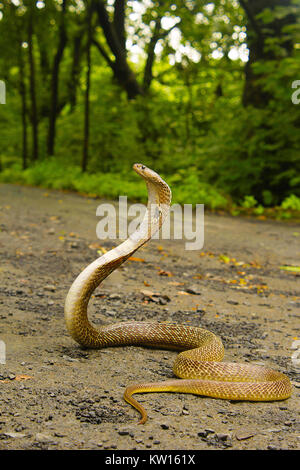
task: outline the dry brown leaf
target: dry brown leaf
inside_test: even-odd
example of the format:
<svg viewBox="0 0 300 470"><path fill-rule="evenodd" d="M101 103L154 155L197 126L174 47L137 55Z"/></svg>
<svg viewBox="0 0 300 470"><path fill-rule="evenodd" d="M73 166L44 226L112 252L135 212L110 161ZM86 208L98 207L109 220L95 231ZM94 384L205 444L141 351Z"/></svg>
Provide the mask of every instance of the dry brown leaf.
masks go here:
<svg viewBox="0 0 300 470"><path fill-rule="evenodd" d="M20 375L15 375L17 376L13 379L10 379L0 380L0 384L3 383L10 383L16 381L27 380L33 378L33 376L31 376L24 374L18 374Z"/></svg>
<svg viewBox="0 0 300 470"><path fill-rule="evenodd" d="M160 269L158 273L160 276L166 276L171 277L173 276L173 272L172 274L171 272Z"/></svg>

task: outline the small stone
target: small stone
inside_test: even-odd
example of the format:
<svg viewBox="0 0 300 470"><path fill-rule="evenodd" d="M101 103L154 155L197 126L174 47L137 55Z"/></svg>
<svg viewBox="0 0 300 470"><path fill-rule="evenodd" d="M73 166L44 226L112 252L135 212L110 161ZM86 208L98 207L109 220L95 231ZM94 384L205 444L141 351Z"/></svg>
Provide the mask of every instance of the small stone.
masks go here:
<svg viewBox="0 0 300 470"><path fill-rule="evenodd" d="M23 434L19 432L5 432L4 435L11 438L22 438L26 436L26 434Z"/></svg>
<svg viewBox="0 0 300 470"><path fill-rule="evenodd" d="M115 293L116 294L110 294L109 297L110 300L117 300L121 299L121 296L120 295Z"/></svg>
<svg viewBox="0 0 300 470"><path fill-rule="evenodd" d="M169 425L165 423L161 423L161 425L160 425L162 429L166 430L169 429Z"/></svg>
<svg viewBox="0 0 300 470"><path fill-rule="evenodd" d="M225 442L223 441L226 441L231 438L231 435L222 433L218 433L216 434L217 440Z"/></svg>
<svg viewBox="0 0 300 470"><path fill-rule="evenodd" d="M238 432L235 436L237 440L242 441L240 440L245 440L251 438L255 435L254 433L240 432L239 434Z"/></svg>
<svg viewBox="0 0 300 470"><path fill-rule="evenodd" d="M42 433L36 433L35 437L36 441L43 443L48 443L53 441L53 440L52 436Z"/></svg>
<svg viewBox="0 0 300 470"><path fill-rule="evenodd" d="M115 316L116 315L116 311L114 310L106 310L105 313L106 314L110 316Z"/></svg>
<svg viewBox="0 0 300 470"><path fill-rule="evenodd" d="M208 434L207 430L201 429L203 430L198 431L197 435L200 437L206 437Z"/></svg>
<svg viewBox="0 0 300 470"><path fill-rule="evenodd" d="M292 383L291 381L292 385L296 387L296 388L300 388L300 382L292 381Z"/></svg>
<svg viewBox="0 0 300 470"><path fill-rule="evenodd" d="M211 434L215 433L215 431L211 429L208 428L204 430L208 433L206 434ZM210 417L212 416L206 415Z"/></svg>
<svg viewBox="0 0 300 470"><path fill-rule="evenodd" d="M44 288L44 290L54 292L56 289L57 288L53 285L45 285Z"/></svg>
<svg viewBox="0 0 300 470"><path fill-rule="evenodd" d="M185 289L187 293L189 293L195 295L201 295L202 293L200 288L196 285L191 285L193 286L190 286Z"/></svg>
<svg viewBox="0 0 300 470"><path fill-rule="evenodd" d="M119 430L118 433L119 435L124 436L129 434L129 431L127 430Z"/></svg>

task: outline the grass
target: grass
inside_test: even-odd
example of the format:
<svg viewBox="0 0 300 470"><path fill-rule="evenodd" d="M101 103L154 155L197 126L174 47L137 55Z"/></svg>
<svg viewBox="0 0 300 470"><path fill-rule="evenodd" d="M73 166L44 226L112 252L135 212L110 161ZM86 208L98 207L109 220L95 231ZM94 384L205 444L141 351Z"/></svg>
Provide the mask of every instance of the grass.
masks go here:
<svg viewBox="0 0 300 470"><path fill-rule="evenodd" d="M83 173L78 165L63 165L54 158L38 162L38 163L25 170L15 163L0 172L0 182L27 185L59 190L69 190L94 197L115 199L124 194L132 201L145 203L147 199L145 184L133 171L114 173ZM268 218L282 220L300 220L300 199L293 194L284 200L280 206L272 207L264 207L258 203L252 195L246 196L239 205L233 203L231 198L207 183L200 180L195 170L187 173L180 169L177 173L167 176L162 175L171 187L173 195L172 202L182 204L204 204L207 209L223 213L229 213L233 216L251 216L263 220Z"/></svg>

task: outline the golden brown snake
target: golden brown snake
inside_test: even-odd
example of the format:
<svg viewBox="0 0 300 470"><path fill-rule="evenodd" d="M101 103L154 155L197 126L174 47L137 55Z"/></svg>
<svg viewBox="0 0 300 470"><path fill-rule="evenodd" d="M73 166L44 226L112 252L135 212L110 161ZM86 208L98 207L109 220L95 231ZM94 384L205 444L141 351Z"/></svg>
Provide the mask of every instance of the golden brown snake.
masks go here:
<svg viewBox="0 0 300 470"><path fill-rule="evenodd" d="M145 179L148 191L148 204L146 213L140 227L128 239L87 266L74 281L67 295L65 305L65 316L67 328L73 339L83 346L91 348L101 348L111 346L138 345L183 351L176 358L173 368L175 375L181 378L163 382L132 385L126 388L124 396L125 400L138 410L142 417L140 423L144 423L148 416L143 407L131 396L135 393L156 392L160 391L189 393L233 400L267 401L287 399L291 394L291 385L288 376L268 368L247 364L221 362L224 354L224 349L220 338L207 330L196 327L173 324L131 321L112 324L96 330L88 320L87 309L91 294L108 275L125 261L139 248L146 243L161 226L169 211L171 199L171 191L169 187L158 174L141 164L134 164L134 170Z"/></svg>

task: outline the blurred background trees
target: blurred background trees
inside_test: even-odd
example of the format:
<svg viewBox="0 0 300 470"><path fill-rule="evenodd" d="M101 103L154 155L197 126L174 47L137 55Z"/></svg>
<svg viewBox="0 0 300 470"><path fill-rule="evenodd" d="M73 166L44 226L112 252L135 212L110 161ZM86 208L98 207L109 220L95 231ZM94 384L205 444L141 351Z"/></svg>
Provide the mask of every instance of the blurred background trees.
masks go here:
<svg viewBox="0 0 300 470"><path fill-rule="evenodd" d="M0 79L6 82L7 94L6 105L0 105L0 154L1 164L0 181L13 181L76 190L109 197L125 194L140 200L144 193L129 169L135 161L142 162L163 174L174 189L175 201L183 203L204 203L213 208L227 208L234 204L258 208L283 204L300 210L300 106L292 102L293 83L300 78L300 8L298 0L181 0L174 2L167 0L39 0L0 0Z"/></svg>

